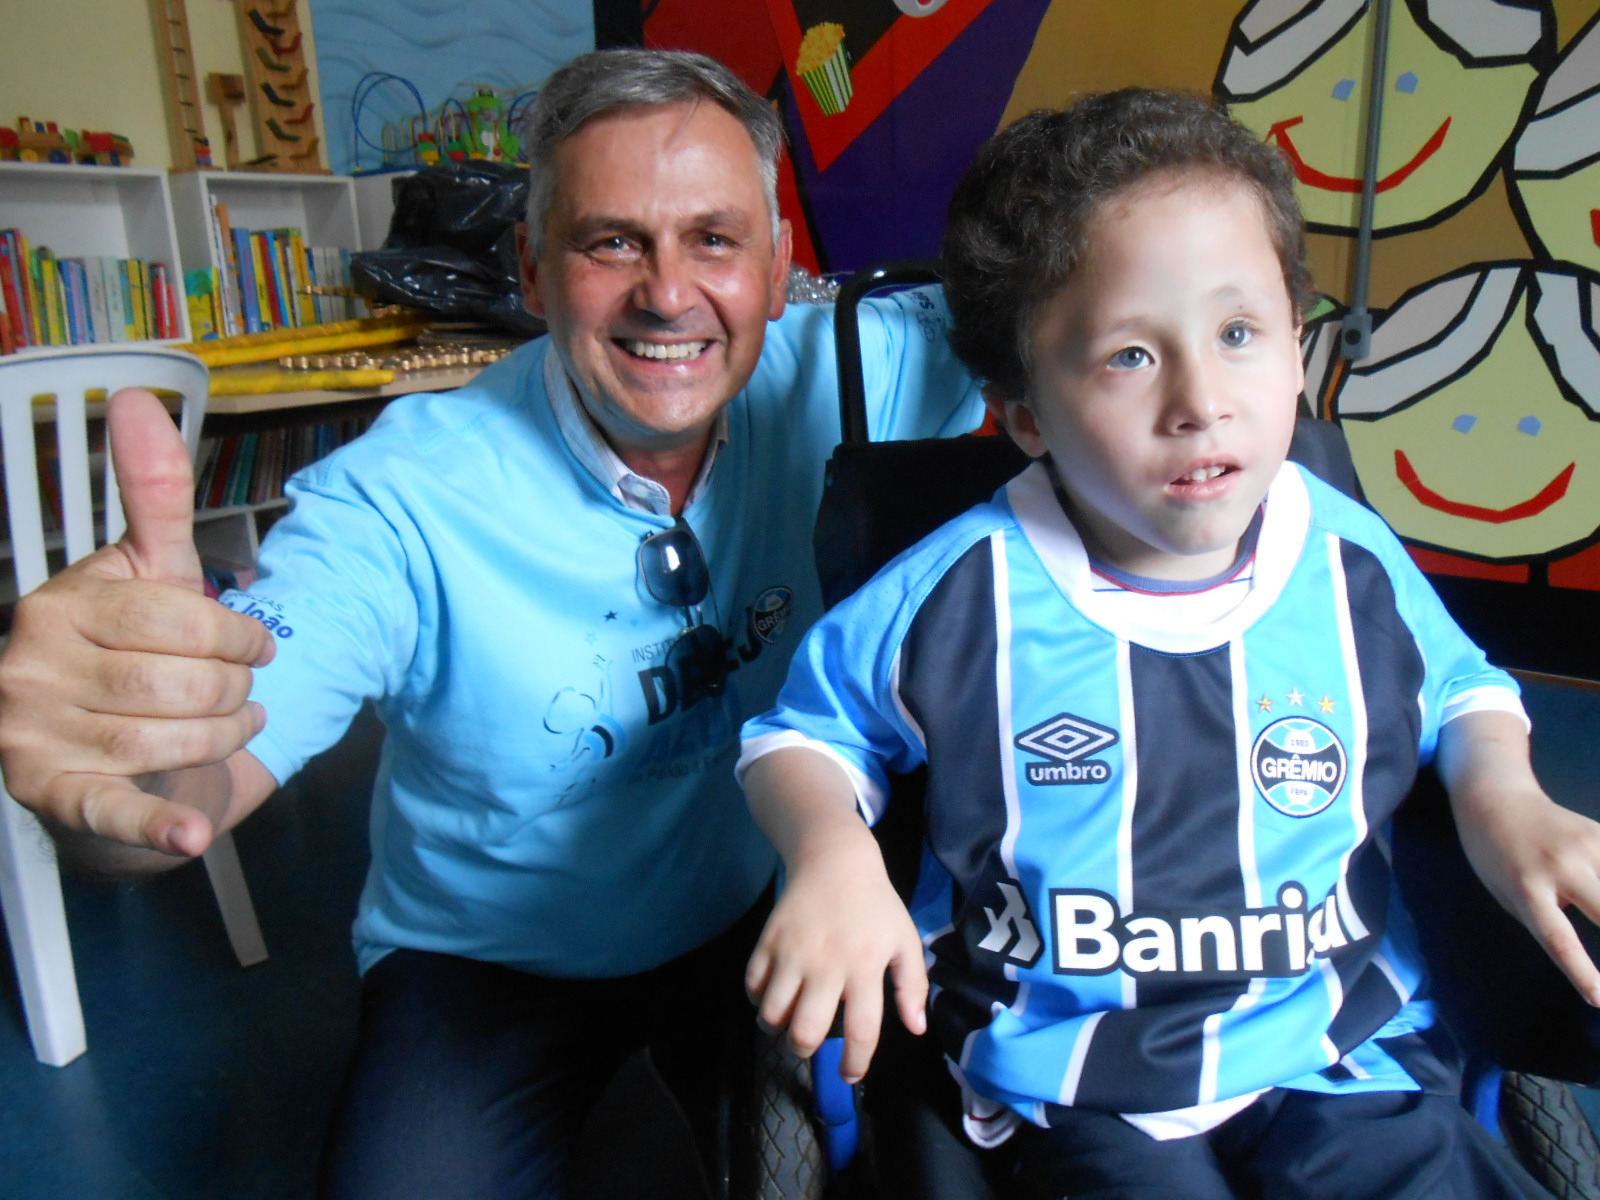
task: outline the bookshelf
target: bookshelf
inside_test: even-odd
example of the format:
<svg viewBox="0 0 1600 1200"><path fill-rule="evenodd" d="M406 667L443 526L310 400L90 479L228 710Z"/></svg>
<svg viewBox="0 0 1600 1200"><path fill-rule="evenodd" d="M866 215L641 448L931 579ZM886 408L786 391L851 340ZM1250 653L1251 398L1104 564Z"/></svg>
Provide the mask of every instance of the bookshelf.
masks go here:
<svg viewBox="0 0 1600 1200"><path fill-rule="evenodd" d="M0 229L22 228L32 243L48 245L58 255L136 257L167 264L177 281L183 341L193 337L182 286L184 273L223 267L214 256L210 216L214 203L227 205L231 225L252 230L299 228L307 244L353 250L362 247L356 188L349 177L220 171L169 174L158 170L73 165L0 163ZM204 434L210 439L257 434L262 443L308 425L349 425L352 420L376 415L389 398L413 392L453 389L471 380L479 367L412 371L378 389L211 397ZM288 505L276 497L197 508L196 541L206 562L237 570L252 569L261 536ZM14 599L9 546L0 538L0 606ZM35 418L39 423L54 420L49 406L40 405Z"/></svg>
<svg viewBox="0 0 1600 1200"><path fill-rule="evenodd" d="M35 247L46 246L59 258L143 259L153 264L164 264L173 277L180 302L174 315L181 335L176 340L187 340L191 334L179 276L180 250L174 211L164 170L70 164L0 162L0 229L20 229Z"/></svg>
<svg viewBox="0 0 1600 1200"><path fill-rule="evenodd" d="M346 177L227 171L204 171L174 175L170 183L177 222L181 262L190 298L216 294L216 303L197 298L190 317L198 332L243 333L344 319L353 315L349 301L331 297L306 299L303 284L348 284L348 256L361 245L354 182Z"/></svg>
<svg viewBox="0 0 1600 1200"><path fill-rule="evenodd" d="M214 258L209 232L212 203L227 204L232 225L254 230L299 227L308 245L333 246L351 250L361 247L354 188L349 177L220 171L201 171L172 175L170 182L174 210L177 216L179 254L184 272L223 266Z"/></svg>

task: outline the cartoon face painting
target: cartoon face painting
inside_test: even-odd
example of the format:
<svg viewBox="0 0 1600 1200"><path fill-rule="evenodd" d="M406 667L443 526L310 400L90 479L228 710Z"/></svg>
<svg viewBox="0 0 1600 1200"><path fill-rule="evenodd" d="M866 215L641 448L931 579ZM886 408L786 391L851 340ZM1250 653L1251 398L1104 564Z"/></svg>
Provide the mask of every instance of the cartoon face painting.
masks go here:
<svg viewBox="0 0 1600 1200"><path fill-rule="evenodd" d="M1391 10L1376 189L1374 232L1392 234L1429 225L1460 208L1487 186L1521 120L1533 84L1554 53L1555 19L1548 0L1404 0ZM1236 117L1284 150L1296 169L1299 199L1310 227L1323 232L1349 232L1359 225L1374 16L1369 0L1255 0L1240 13L1214 87Z"/></svg>
<svg viewBox="0 0 1600 1200"><path fill-rule="evenodd" d="M1600 275L1578 268L1537 269L1528 263L1472 268L1431 283L1402 298L1374 330L1371 356L1353 366L1332 388L1332 403L1348 440L1365 496L1403 538L1428 546L1493 561L1533 559L1576 549L1594 538L1600 519L1600 343L1591 315L1600 307Z"/></svg>
<svg viewBox="0 0 1600 1200"><path fill-rule="evenodd" d="M1537 93L1533 114L1516 142L1512 163L1512 200L1530 244L1549 257L1600 269L1600 18L1598 14L1571 42Z"/></svg>

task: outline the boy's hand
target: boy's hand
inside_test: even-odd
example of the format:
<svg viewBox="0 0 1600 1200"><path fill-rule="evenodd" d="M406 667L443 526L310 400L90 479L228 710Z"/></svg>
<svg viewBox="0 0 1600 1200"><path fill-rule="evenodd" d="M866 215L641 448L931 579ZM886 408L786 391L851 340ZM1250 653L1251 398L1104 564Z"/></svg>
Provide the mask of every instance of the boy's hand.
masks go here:
<svg viewBox="0 0 1600 1200"><path fill-rule="evenodd" d="M1481 712L1449 722L1441 736L1439 763L1451 800L1462 845L1472 866L1494 898L1528 928L1587 1002L1600 1008L1600 976L1565 910L1574 906L1592 920L1600 921L1600 824L1553 802L1539 786L1528 763L1527 739L1519 721L1505 714Z"/></svg>
<svg viewBox="0 0 1600 1200"><path fill-rule="evenodd" d="M1464 849L1477 874L1497 901L1527 927L1590 1005L1600 1006L1600 975L1564 909L1574 906L1593 920L1600 921L1600 824L1557 804L1541 794L1517 806L1517 817L1493 823L1457 821Z"/></svg>
<svg viewBox="0 0 1600 1200"><path fill-rule="evenodd" d="M865 1075L877 1044L882 1021L885 970L892 976L900 1019L915 1035L924 1032L928 984L920 935L887 877L875 842L863 824L859 832L865 846L840 845L811 868L792 869L784 893L768 922L747 969L746 986L764 1024L776 1029L787 1028L790 1045L801 1058L809 1057L829 1034L839 1005L843 1002L845 1044L839 1074L852 1084Z"/></svg>
<svg viewBox="0 0 1600 1200"><path fill-rule="evenodd" d="M780 749L754 761L743 780L752 812L785 861L788 881L747 967L746 986L763 1022L773 1029L788 1028L791 1047L802 1057L809 1057L829 1034L841 1001L844 1005L845 1046L839 1074L852 1084L866 1074L882 1027L884 971L892 975L900 1019L914 1035L924 1032L928 984L920 935L889 880L877 843L856 810L853 784L838 763L823 753L797 746Z"/></svg>

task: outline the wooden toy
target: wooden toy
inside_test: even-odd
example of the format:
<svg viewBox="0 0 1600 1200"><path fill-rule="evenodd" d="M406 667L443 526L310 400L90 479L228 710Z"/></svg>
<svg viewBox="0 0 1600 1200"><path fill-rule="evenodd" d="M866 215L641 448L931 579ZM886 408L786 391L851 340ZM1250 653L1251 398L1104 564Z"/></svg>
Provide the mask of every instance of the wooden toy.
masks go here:
<svg viewBox="0 0 1600 1200"><path fill-rule="evenodd" d="M24 116L18 118L16 138L17 160L25 162L71 163L73 159L72 147L65 135L54 122L39 122Z"/></svg>
<svg viewBox="0 0 1600 1200"><path fill-rule="evenodd" d="M198 74L192 49L184 0L149 0L157 35L157 51L174 170L192 170L211 165L210 143L206 135L198 88Z"/></svg>
<svg viewBox="0 0 1600 1200"><path fill-rule="evenodd" d="M320 142L313 123L314 104L307 77L296 0L235 0L245 49L244 64L247 77L244 92L249 101L259 152L266 157L261 169L308 173L327 173L320 161Z"/></svg>

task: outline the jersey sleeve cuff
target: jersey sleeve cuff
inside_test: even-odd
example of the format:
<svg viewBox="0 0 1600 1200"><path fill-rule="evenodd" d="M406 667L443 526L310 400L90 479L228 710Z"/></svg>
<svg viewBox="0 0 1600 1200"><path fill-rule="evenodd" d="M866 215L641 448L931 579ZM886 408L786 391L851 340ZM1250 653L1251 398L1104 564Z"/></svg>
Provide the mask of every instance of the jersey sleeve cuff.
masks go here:
<svg viewBox="0 0 1600 1200"><path fill-rule="evenodd" d="M735 775L742 788L748 768L758 759L777 750L790 747L804 748L827 756L845 772L853 787L858 808L868 824L874 824L881 815L887 798L885 789L857 766L830 745L793 730L784 730L747 738L742 745L740 758L735 765Z"/></svg>
<svg viewBox="0 0 1600 1200"><path fill-rule="evenodd" d="M1490 711L1506 712L1517 717L1522 723L1525 731L1531 731L1531 722L1516 690L1492 684L1468 689L1453 696L1445 703L1441 715L1441 726L1473 712Z"/></svg>

